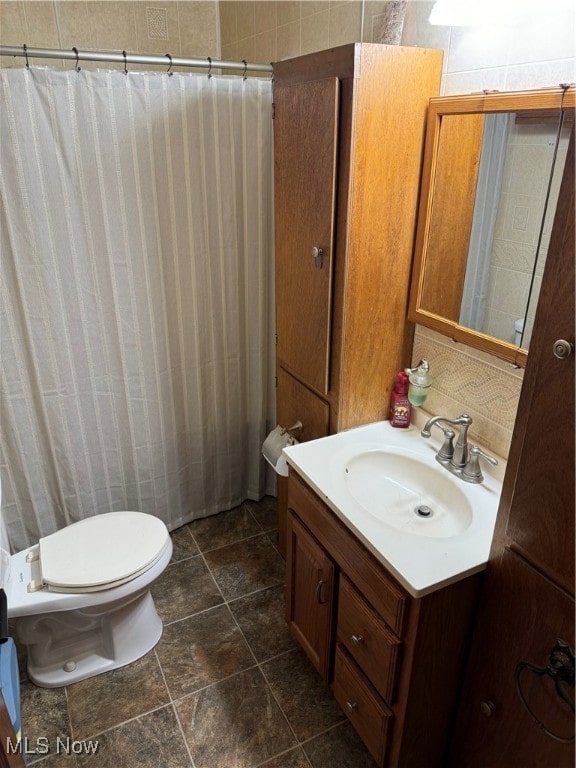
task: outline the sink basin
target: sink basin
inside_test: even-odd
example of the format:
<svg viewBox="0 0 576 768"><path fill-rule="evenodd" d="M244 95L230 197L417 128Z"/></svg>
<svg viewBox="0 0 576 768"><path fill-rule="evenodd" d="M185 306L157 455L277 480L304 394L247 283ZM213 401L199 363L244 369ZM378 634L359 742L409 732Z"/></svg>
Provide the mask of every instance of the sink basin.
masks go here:
<svg viewBox="0 0 576 768"><path fill-rule="evenodd" d="M283 450L291 472L295 472L411 595L418 598L455 581L483 570L488 560L501 491L505 461L501 461L495 474L488 466L482 484L467 483L451 474L434 459L441 442L434 435L427 441L420 435L426 416L422 414L421 422L404 429L395 429L388 421L376 422L291 446Z"/></svg>
<svg viewBox="0 0 576 768"><path fill-rule="evenodd" d="M381 522L404 533L422 537L449 538L463 533L473 522L473 512L470 502L458 485L461 481L455 478L439 465L432 466L408 451L400 451L392 446L384 446L380 449L363 451L351 456L343 466L345 484L349 493L361 508Z"/></svg>

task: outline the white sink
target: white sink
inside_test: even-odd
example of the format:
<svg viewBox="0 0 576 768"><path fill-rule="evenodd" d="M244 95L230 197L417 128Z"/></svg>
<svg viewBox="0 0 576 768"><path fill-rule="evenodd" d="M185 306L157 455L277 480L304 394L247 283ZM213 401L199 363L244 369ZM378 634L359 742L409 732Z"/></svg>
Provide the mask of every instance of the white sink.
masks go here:
<svg viewBox="0 0 576 768"><path fill-rule="evenodd" d="M505 461L501 460L497 468L483 467L486 479L480 484L467 483L451 474L434 459L441 442L434 436L428 440L421 437L420 430L423 424L405 429L393 429L388 422L379 422L286 448L283 453L292 471L297 471L336 515L413 596L419 597L473 573L483 570L488 558L500 495ZM432 511L427 517L425 507Z"/></svg>
<svg viewBox="0 0 576 768"><path fill-rule="evenodd" d="M455 478L439 465L431 466L417 456L390 446L382 446L381 448L360 452L349 459L343 467L344 477L349 493L364 510L383 523L410 535L438 538L446 538L461 534L472 524L473 512L470 502L458 484L463 482Z"/></svg>

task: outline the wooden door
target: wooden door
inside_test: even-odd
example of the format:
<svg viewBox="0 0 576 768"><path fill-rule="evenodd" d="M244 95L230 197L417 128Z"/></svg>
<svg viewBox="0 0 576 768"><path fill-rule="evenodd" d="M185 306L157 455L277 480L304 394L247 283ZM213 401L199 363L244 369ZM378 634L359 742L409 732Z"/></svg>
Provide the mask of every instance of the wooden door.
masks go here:
<svg viewBox="0 0 576 768"><path fill-rule="evenodd" d="M336 177L339 81L336 77L279 87L274 90L275 198L275 234L277 331L277 356L283 365L300 380L319 393L327 394L329 385L330 341ZM322 255L313 257L313 249L321 249Z"/></svg>
<svg viewBox="0 0 576 768"><path fill-rule="evenodd" d="M288 516L287 557L287 585L286 618L291 631L325 681L329 682L335 585L334 572L334 564L322 547L289 509Z"/></svg>

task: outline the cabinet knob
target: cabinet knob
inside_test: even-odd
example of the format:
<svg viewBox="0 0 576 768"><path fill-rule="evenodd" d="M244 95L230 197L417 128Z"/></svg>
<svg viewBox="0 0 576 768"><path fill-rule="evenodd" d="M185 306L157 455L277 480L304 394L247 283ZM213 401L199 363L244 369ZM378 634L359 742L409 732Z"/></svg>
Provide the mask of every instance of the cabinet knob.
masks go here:
<svg viewBox="0 0 576 768"><path fill-rule="evenodd" d="M553 347L553 353L555 357L561 360L568 359L574 352L574 345L568 341L563 339L559 339L554 342Z"/></svg>
<svg viewBox="0 0 576 768"><path fill-rule="evenodd" d="M364 641L364 637L361 635L355 636L357 635L353 635L351 636L351 640L352 644L356 647L359 647Z"/></svg>
<svg viewBox="0 0 576 768"><path fill-rule="evenodd" d="M317 585L316 592L316 602L319 604L323 604L327 602L324 592L324 587L326 584L326 580L320 580Z"/></svg>
<svg viewBox="0 0 576 768"><path fill-rule="evenodd" d="M357 709L358 706L356 702L353 702L347 701L345 706L348 711L351 712Z"/></svg>
<svg viewBox="0 0 576 768"><path fill-rule="evenodd" d="M318 270L322 269L323 261L323 251L321 247L314 246L311 253L314 264L314 268Z"/></svg>
<svg viewBox="0 0 576 768"><path fill-rule="evenodd" d="M491 717L495 710L495 704L491 701L482 701L480 705L480 710L483 715L487 717Z"/></svg>

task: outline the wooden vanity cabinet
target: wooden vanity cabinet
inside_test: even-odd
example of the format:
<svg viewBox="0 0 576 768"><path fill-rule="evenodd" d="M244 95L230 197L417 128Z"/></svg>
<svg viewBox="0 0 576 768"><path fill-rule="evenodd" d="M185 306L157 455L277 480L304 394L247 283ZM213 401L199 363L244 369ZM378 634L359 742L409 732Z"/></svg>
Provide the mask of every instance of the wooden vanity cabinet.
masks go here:
<svg viewBox="0 0 576 768"><path fill-rule="evenodd" d="M443 52L429 49L363 43L349 45L274 63L275 290L277 355L277 422L287 428L300 421L304 429L295 435L301 442L386 417L396 372L410 363L413 328L406 320L407 303L427 106L430 97L439 93ZM286 483L279 478L278 495L280 549L285 550Z"/></svg>
<svg viewBox="0 0 576 768"><path fill-rule="evenodd" d="M420 598L412 597L345 526L299 475L291 470L288 482L286 616L291 631L325 681L331 685L335 698L379 765L407 768L444 766L448 741L479 587L479 576L475 575Z"/></svg>

